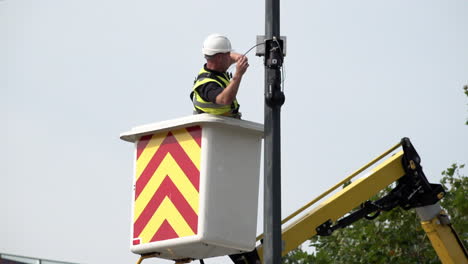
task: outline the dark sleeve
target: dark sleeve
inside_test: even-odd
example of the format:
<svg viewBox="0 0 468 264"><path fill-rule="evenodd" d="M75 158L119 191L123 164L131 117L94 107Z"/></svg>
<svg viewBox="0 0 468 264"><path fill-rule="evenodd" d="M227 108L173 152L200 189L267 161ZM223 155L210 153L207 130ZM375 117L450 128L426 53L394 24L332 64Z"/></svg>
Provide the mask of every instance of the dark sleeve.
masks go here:
<svg viewBox="0 0 468 264"><path fill-rule="evenodd" d="M216 98L223 90L223 88L218 84L214 82L209 82L205 84L204 84L197 88L199 95L206 101L213 102L211 103L216 103Z"/></svg>

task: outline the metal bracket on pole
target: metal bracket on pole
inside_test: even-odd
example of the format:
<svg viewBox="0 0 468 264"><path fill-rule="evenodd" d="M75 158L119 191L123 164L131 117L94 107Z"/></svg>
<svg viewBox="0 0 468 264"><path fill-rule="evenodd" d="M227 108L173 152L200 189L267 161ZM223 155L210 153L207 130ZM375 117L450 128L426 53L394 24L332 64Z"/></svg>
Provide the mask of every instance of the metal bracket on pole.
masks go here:
<svg viewBox="0 0 468 264"><path fill-rule="evenodd" d="M257 43L256 52L256 56L262 57L260 56L265 56L265 50L269 50L265 48L266 44L264 43L267 41L265 36L263 35L257 35L256 38L256 45ZM280 47L284 58L286 56L287 46L286 47L287 37L285 36L281 36L279 40L280 44Z"/></svg>

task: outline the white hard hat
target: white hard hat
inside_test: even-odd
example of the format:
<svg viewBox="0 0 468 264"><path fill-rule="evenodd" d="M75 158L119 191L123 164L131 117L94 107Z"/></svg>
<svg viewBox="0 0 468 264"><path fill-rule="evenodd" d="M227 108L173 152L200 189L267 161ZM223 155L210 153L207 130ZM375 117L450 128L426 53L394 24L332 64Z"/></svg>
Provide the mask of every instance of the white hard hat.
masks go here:
<svg viewBox="0 0 468 264"><path fill-rule="evenodd" d="M218 53L223 53L230 52L232 51L231 44L229 40L226 36L219 34L210 34L205 40L203 44L203 47L202 51L204 55L212 56Z"/></svg>

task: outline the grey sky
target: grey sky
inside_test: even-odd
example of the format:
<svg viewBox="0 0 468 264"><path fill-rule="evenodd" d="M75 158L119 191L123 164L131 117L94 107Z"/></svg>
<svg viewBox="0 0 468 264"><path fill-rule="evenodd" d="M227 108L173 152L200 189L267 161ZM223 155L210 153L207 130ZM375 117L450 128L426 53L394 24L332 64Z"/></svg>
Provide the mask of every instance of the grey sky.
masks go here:
<svg viewBox="0 0 468 264"><path fill-rule="evenodd" d="M254 45L256 35L264 35L264 1L115 1L2 0L0 4L0 50L1 128L0 176L0 252L85 263L135 263L138 257L129 252L133 145L118 139L119 134L135 126L190 115L192 107L188 97L194 77L202 65L201 44L208 34L217 32L229 35L235 51L244 52ZM357 1L281 1L281 34L288 36L285 83L286 102L282 112L283 217L292 212L406 136L411 138L419 153L427 176L436 183L440 178L440 172L454 162L468 163L467 101L461 89L468 81L468 2L461 0L437 1L432 0L396 1L361 0ZM263 123L263 63L252 51L249 55L250 67L243 80L238 98L245 119ZM222 257L210 263L226 262ZM169 263L148 260L143 263Z"/></svg>

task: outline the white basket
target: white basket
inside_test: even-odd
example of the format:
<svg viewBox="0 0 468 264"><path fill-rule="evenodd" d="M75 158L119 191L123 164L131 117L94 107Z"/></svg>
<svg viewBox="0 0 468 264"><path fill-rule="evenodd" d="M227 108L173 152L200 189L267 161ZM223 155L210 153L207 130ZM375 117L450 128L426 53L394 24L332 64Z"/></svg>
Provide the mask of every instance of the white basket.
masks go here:
<svg viewBox="0 0 468 264"><path fill-rule="evenodd" d="M121 139L135 143L135 165L132 228L132 240L131 251L138 254L159 253L159 257L169 259L198 259L239 253L254 250L256 237L259 173L263 125L257 123L226 117L202 114L137 127L128 132L121 134Z"/></svg>

